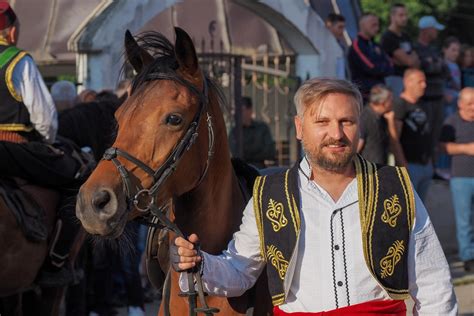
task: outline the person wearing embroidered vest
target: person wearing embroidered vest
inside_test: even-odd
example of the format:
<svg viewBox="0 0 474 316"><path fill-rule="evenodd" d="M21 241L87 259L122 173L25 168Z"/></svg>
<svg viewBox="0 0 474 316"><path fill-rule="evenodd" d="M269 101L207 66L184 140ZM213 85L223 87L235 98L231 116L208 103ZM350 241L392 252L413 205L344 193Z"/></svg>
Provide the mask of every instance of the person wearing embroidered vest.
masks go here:
<svg viewBox="0 0 474 316"><path fill-rule="evenodd" d="M246 207L239 231L235 233L225 252L218 256L195 250L193 243L198 242L198 236L191 234L188 239L176 238L171 250L175 271L200 267L205 290L212 295L239 296L252 286L266 266L268 285L274 306L274 315L406 315L405 299L411 297L415 300L414 315L457 315L457 305L448 265L424 205L413 189L406 168L374 164L356 154L359 132L359 120L362 98L357 88L350 82L325 78L310 79L300 87L295 96L297 114L295 121L297 138L301 141L305 155L295 166L281 173L257 178L252 199ZM184 291L189 287L185 278L180 278L180 286Z"/></svg>
<svg viewBox="0 0 474 316"><path fill-rule="evenodd" d="M79 177L84 176L79 171L82 164L70 154L52 146L55 142L58 123L55 106L44 82L33 60L29 54L15 46L18 39L20 25L17 17L7 1L0 1L0 172L2 176L22 178L34 184L60 190L66 187L69 189L61 191L61 200L58 213L59 217L55 231L55 235L50 239L55 240L43 268L38 277L37 283L44 286L57 286L66 284L72 281L72 273L65 266L66 259L79 227L74 220L74 203L75 193L71 188L79 185Z"/></svg>

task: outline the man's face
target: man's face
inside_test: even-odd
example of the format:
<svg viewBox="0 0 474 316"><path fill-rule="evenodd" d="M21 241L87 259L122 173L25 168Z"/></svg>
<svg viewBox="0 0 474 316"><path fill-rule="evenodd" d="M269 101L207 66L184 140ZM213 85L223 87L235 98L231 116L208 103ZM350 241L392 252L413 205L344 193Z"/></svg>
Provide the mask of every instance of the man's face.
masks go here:
<svg viewBox="0 0 474 316"><path fill-rule="evenodd" d="M461 116L464 120L473 121L474 121L474 89L472 88L465 88L469 90L467 90L463 91L458 101L459 112Z"/></svg>
<svg viewBox="0 0 474 316"><path fill-rule="evenodd" d="M406 26L408 21L408 16L406 8L402 7L398 7L400 8L396 8L394 12L391 16L391 18L394 24L397 26L402 28Z"/></svg>
<svg viewBox="0 0 474 316"><path fill-rule="evenodd" d="M389 112L392 111L393 107L393 95L394 94L390 93L386 100L383 104L384 114Z"/></svg>
<svg viewBox="0 0 474 316"><path fill-rule="evenodd" d="M356 152L357 144L359 137L359 113L356 105L354 99L344 94L334 93L327 96L317 104L309 104L302 118L298 116L295 119L297 137L302 143L304 151L312 166L316 166L325 170L339 172L344 171L351 162Z"/></svg>
<svg viewBox="0 0 474 316"><path fill-rule="evenodd" d="M361 32L366 36L370 38L374 37L378 34L379 30L379 19L375 16L371 15L366 17L361 21L360 29L361 27Z"/></svg>
<svg viewBox="0 0 474 316"><path fill-rule="evenodd" d="M243 105L242 106L242 122L244 126L247 126L251 124L253 116L253 111L251 107L247 107Z"/></svg>
<svg viewBox="0 0 474 316"><path fill-rule="evenodd" d="M424 95L426 87L426 78L423 72L419 71L416 71L407 77L404 81L405 86L405 90L409 92L409 93L417 98L421 98Z"/></svg>
<svg viewBox="0 0 474 316"><path fill-rule="evenodd" d="M448 47L443 50L444 56L446 59L452 62L456 62L457 58L459 57L460 49L460 44L456 42L452 42Z"/></svg>
<svg viewBox="0 0 474 316"><path fill-rule="evenodd" d="M339 22L330 23L329 22L327 26L331 33L338 39L343 39L343 35L345 27L345 22L341 21L337 21Z"/></svg>
<svg viewBox="0 0 474 316"><path fill-rule="evenodd" d="M424 29L428 36L427 36L429 41L431 42L437 39L439 33L437 29L433 27L431 27Z"/></svg>

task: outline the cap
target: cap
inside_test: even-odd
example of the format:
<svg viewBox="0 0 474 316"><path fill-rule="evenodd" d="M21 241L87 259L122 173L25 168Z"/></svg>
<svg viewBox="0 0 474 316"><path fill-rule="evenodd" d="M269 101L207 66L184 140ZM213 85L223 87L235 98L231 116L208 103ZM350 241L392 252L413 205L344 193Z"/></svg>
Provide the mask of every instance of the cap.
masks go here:
<svg viewBox="0 0 474 316"><path fill-rule="evenodd" d="M418 23L419 30L420 29L424 29L433 27L434 28L441 31L445 29L445 26L437 21L435 17L431 16L425 16L421 17Z"/></svg>
<svg viewBox="0 0 474 316"><path fill-rule="evenodd" d="M16 20L16 15L8 2L4 1L0 1L0 30L2 30L6 28L11 26Z"/></svg>

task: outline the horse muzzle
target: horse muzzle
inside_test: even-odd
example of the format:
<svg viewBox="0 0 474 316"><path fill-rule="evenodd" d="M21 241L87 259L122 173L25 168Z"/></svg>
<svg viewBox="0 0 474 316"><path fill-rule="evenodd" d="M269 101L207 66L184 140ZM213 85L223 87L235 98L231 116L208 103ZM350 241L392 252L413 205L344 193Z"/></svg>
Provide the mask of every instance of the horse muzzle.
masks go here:
<svg viewBox="0 0 474 316"><path fill-rule="evenodd" d="M81 222L86 231L92 234L115 238L121 234L125 226L127 219L127 207L120 207L120 197L117 196L113 190L106 188L100 188L93 190L89 190L83 187L79 192L76 207L76 216Z"/></svg>

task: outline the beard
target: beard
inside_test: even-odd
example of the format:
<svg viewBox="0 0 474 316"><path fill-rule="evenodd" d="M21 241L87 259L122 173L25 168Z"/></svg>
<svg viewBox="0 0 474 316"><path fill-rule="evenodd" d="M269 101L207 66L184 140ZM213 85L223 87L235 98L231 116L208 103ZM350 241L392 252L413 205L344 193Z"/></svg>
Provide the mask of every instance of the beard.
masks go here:
<svg viewBox="0 0 474 316"><path fill-rule="evenodd" d="M310 148L302 139L302 144L303 150L311 164L319 167L322 169L333 172L341 172L345 170L351 162L356 153L356 149L351 143L348 139L344 139L340 140L329 139L318 146L314 146L314 148ZM323 150L325 147L331 145L345 145L345 151L340 153L325 153Z"/></svg>

